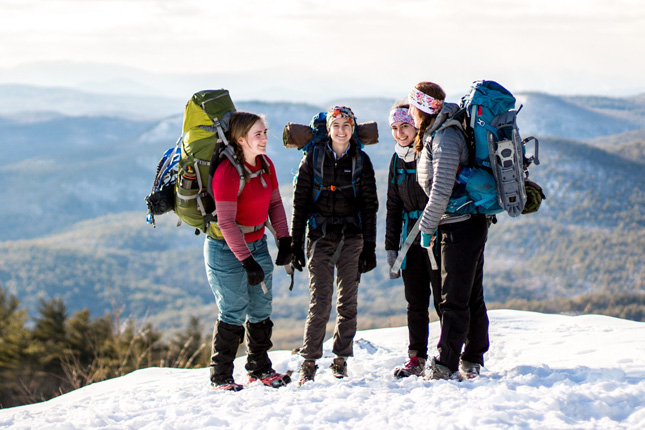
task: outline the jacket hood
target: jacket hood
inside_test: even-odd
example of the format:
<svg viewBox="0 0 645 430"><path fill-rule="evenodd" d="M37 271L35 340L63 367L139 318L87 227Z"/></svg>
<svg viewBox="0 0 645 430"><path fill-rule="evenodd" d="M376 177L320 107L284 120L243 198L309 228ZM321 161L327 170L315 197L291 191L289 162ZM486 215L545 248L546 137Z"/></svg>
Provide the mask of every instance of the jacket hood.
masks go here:
<svg viewBox="0 0 645 430"><path fill-rule="evenodd" d="M459 111L459 106L454 103L446 103L437 117L435 121L431 127L426 132L433 133L446 123L446 121Z"/></svg>

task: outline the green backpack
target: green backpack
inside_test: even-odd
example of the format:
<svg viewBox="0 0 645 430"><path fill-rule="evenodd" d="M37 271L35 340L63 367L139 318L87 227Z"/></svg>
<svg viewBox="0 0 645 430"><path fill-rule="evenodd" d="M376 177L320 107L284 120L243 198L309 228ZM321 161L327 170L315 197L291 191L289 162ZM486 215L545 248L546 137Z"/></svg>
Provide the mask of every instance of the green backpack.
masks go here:
<svg viewBox="0 0 645 430"><path fill-rule="evenodd" d="M173 210L179 218L178 227L182 222L194 228L197 236L201 231L219 240L224 238L216 223L217 219L212 184L215 171L221 161L227 158L236 170L240 178L238 197L246 184L245 176L251 178L270 172L269 163L265 156L261 158L263 168L256 172L251 172L237 157L226 136L230 119L236 110L227 90L219 90L206 90L195 93L187 103L185 109L182 134L173 148L168 149L160 160L151 193L145 198L148 208L147 223L155 226L154 216L163 214ZM256 226L239 226L243 233L255 231L267 223Z"/></svg>
<svg viewBox="0 0 645 430"><path fill-rule="evenodd" d="M230 119L236 109L227 90L218 90L206 90L195 93L187 103L185 109L182 133L174 148L167 150L159 163L151 194L146 197L148 208L148 223L155 226L154 215L159 215L173 210L179 218L179 226L182 222L196 229L194 234L206 233L218 239L224 239L216 223L215 203L212 191L212 180L216 168L224 158L228 158L240 176L239 196L245 184L242 164L237 158L232 147L228 143L226 136Z"/></svg>
<svg viewBox="0 0 645 430"><path fill-rule="evenodd" d="M210 190L214 169L210 169L222 159L221 155L227 156L235 167L239 164L225 136L230 118L235 111L235 107L227 90L221 89L196 92L186 104L183 121L182 136L178 143L181 149L181 157L177 167L177 179L175 185L175 195L174 210L181 221L195 229L195 234L203 232L221 239L221 233L214 222L215 218L215 203ZM243 179L240 184L244 184Z"/></svg>
<svg viewBox="0 0 645 430"><path fill-rule="evenodd" d="M269 161L263 156L261 160L263 168L256 172L251 173L236 156L233 148L229 143L226 136L230 119L235 111L234 105L226 89L201 91L194 94L186 105L183 126L183 133L180 139L181 157L177 165L177 179L175 185L175 195L174 210L181 221L194 228L196 235L203 232L217 239L224 239L222 234L216 223L217 219L212 184L213 177L220 162L227 158L235 168L240 178L238 197L246 184L245 173L250 178L269 172ZM266 223L256 226L239 226L243 233L256 230Z"/></svg>

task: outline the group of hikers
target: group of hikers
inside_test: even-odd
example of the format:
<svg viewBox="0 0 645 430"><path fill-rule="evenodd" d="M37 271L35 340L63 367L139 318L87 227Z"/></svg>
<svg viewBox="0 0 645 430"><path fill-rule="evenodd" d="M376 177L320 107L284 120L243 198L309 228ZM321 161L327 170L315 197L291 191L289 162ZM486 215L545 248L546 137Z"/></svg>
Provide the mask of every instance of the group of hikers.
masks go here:
<svg viewBox="0 0 645 430"><path fill-rule="evenodd" d="M356 138L357 119L349 107L336 105L326 113L327 138L303 156L294 182L292 218L289 227L273 163L266 155L268 129L263 116L248 112L235 112L230 119L226 138L244 167L243 179L229 160L223 160L213 175L212 188L217 210L217 226L222 236L207 235L203 249L208 280L213 291L219 311L214 331L210 378L214 389L238 391L244 387L233 379L233 364L239 345L246 339L248 354L246 365L249 379L276 388L290 383L290 376L274 371L268 352L272 345L272 274L275 264L308 271L310 298L300 355L303 359L299 373L299 385L315 380L330 316L335 277L337 290L336 321L333 335L331 373L336 378L348 377L348 358L353 356L353 341L357 328L357 301L360 276L376 267L376 233L378 202L373 164ZM394 369L394 376L457 380L477 377L489 346L487 313L482 286L485 244L491 216L476 213L452 214L446 212L460 166L467 165L469 154L465 134L455 127L441 127L459 107L445 101L445 92L436 83L420 82L410 92L406 103L396 104L389 113L389 125L396 144L389 168L385 246L391 279L402 277L406 299L409 340L406 363ZM431 296L442 326L436 356L428 361L429 309ZM279 247L275 263L269 254L265 232L267 217L276 233ZM246 184L238 196L241 179Z"/></svg>

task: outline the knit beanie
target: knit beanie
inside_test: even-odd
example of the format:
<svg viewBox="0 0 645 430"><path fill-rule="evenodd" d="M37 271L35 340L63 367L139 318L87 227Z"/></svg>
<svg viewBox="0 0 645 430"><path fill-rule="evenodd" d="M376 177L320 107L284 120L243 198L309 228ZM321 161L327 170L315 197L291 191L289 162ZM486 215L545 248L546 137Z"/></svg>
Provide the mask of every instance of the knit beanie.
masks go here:
<svg viewBox="0 0 645 430"><path fill-rule="evenodd" d="M341 118L345 118L349 121L352 126L352 131L354 131L356 124L356 119L354 114L350 108L345 106L335 106L328 111L326 117L326 124L328 131L331 127L332 123L335 119Z"/></svg>

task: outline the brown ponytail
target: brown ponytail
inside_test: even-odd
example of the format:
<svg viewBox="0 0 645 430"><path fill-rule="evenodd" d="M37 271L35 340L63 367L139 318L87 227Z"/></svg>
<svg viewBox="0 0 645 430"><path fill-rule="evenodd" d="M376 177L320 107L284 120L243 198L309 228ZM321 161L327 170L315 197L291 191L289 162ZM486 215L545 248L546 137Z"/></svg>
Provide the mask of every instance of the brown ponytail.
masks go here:
<svg viewBox="0 0 645 430"><path fill-rule="evenodd" d="M426 130L431 126L435 119L437 115L429 115L424 112L420 111L421 119L421 123L414 141L415 143L414 147L417 153L421 152L423 148L423 137Z"/></svg>

